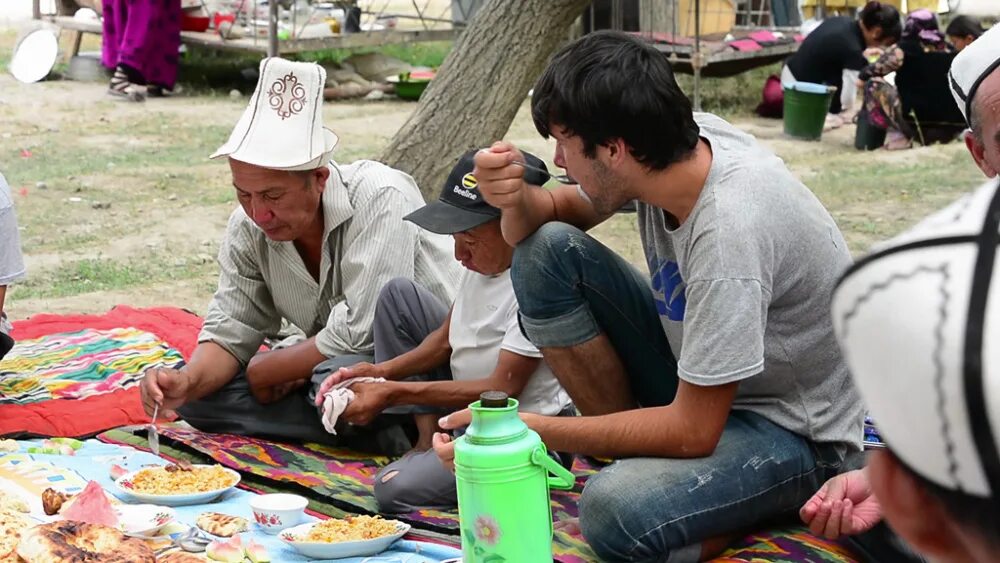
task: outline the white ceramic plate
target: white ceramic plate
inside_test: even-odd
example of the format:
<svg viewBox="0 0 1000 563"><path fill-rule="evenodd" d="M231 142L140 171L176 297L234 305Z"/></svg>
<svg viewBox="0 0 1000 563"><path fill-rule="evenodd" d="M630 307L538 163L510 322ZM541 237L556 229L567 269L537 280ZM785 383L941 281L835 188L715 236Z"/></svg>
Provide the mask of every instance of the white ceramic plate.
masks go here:
<svg viewBox="0 0 1000 563"><path fill-rule="evenodd" d="M140 505L118 505L114 506L119 518L118 528L127 535L139 535L150 536L155 535L163 528L176 519L176 513L172 508L147 504Z"/></svg>
<svg viewBox="0 0 1000 563"><path fill-rule="evenodd" d="M235 487L240 481L240 474L228 468L222 469L234 478L233 483L227 487L211 491L186 494L166 495L158 495L136 492L132 482L134 477L141 469L124 475L115 480L115 484L118 490L131 500L135 500L145 503L167 506L180 506L207 503L214 500ZM212 467L209 465L195 465L192 467L201 468Z"/></svg>
<svg viewBox="0 0 1000 563"><path fill-rule="evenodd" d="M54 66L58 53L58 41L56 35L51 29L36 29L24 36L15 48L9 67L11 74L19 81L25 83L33 83L41 80L47 76Z"/></svg>
<svg viewBox="0 0 1000 563"><path fill-rule="evenodd" d="M397 531L393 534L368 540L332 543L299 541L299 537L303 539L317 522L303 524L283 531L279 534L279 538L307 557L318 559L335 559L372 556L387 550L390 546L405 535L410 529L411 525L396 521L390 521L397 525Z"/></svg>

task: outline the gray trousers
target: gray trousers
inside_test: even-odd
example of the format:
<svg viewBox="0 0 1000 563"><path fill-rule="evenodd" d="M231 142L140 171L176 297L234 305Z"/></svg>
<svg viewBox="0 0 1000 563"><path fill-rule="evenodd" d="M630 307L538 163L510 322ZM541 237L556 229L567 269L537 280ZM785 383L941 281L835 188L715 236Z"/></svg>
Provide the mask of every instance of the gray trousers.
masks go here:
<svg viewBox="0 0 1000 563"><path fill-rule="evenodd" d="M322 425L319 412L313 401L321 383L336 370L361 362L384 361L413 349L430 333L443 323L449 309L432 294L410 280L394 279L382 289L376 308L373 327L375 355L343 355L328 359L316 366L309 385L273 403L262 405L252 397L244 372L240 372L226 385L214 393L180 407L177 412L188 423L201 431L264 437L300 442L313 442L393 455L402 454L411 448L412 417L389 414L380 416L368 426L358 427L344 423L338 424L338 435L330 435ZM451 376L446 365L443 370L416 378L429 380Z"/></svg>

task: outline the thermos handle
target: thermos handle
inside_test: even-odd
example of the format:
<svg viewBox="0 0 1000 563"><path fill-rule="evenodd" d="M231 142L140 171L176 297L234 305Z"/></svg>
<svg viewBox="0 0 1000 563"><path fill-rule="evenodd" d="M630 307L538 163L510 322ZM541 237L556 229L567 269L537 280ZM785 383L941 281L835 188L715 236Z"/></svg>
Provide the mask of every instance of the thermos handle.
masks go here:
<svg viewBox="0 0 1000 563"><path fill-rule="evenodd" d="M568 470L547 454L543 447L537 447L532 451L531 460L534 464L538 465L546 469L551 474L547 476L549 488L568 490L573 488L576 479L574 475Z"/></svg>

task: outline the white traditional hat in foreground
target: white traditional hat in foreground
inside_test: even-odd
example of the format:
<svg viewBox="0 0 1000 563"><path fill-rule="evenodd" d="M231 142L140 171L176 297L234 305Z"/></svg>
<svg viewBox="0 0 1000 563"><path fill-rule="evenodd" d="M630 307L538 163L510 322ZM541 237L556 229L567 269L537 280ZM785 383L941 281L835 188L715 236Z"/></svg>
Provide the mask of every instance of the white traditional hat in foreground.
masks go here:
<svg viewBox="0 0 1000 563"><path fill-rule="evenodd" d="M1000 24L994 26L960 52L953 61L949 73L949 82L953 96L960 110L968 123L970 121L971 105L978 87L982 81L1000 66Z"/></svg>
<svg viewBox="0 0 1000 563"><path fill-rule="evenodd" d="M1000 301L1000 229L1000 193L995 179L936 214L852 266L839 283L832 302L833 322L849 368L890 450L914 472L941 487L979 497L1000 498Z"/></svg>
<svg viewBox="0 0 1000 563"><path fill-rule="evenodd" d="M327 164L339 138L330 130L323 127L322 118L323 91L326 80L326 71L322 66L312 63L294 62L275 57L261 60L258 84L245 111L226 142L210 158L226 156L239 161L266 168L282 170L311 170Z"/></svg>

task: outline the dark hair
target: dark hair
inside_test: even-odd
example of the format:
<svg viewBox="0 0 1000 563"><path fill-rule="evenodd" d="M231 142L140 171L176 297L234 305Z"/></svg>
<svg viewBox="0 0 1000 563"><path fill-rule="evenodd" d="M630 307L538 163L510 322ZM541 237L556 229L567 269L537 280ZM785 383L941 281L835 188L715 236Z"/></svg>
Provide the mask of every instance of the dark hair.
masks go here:
<svg viewBox="0 0 1000 563"><path fill-rule="evenodd" d="M593 158L597 147L620 137L636 160L655 171L690 157L698 142L699 128L694 120L691 103L678 86L666 56L641 39L616 31L599 31L585 36L563 48L555 54L534 87L532 98L532 117L537 130L546 139L555 125L582 139L586 156Z"/></svg>
<svg viewBox="0 0 1000 563"><path fill-rule="evenodd" d="M964 15L960 15L951 20L947 28L945 34L949 36L958 37L966 37L970 36L978 38L985 32L979 21L974 18Z"/></svg>
<svg viewBox="0 0 1000 563"><path fill-rule="evenodd" d="M864 24L865 28L870 29L877 27L882 30L882 38L892 38L895 42L900 39L902 32L902 24L900 15L898 11L894 6L887 4L883 4L876 0L867 3L862 10L859 17L860 21Z"/></svg>
<svg viewBox="0 0 1000 563"><path fill-rule="evenodd" d="M990 546L1000 547L1000 529L996 526L1000 519L1000 499L995 491L991 497L979 497L955 490L943 487L923 477L895 455L890 449L886 449L887 453L893 461L914 479L930 496L939 501L946 512L965 529L972 531L987 542Z"/></svg>

